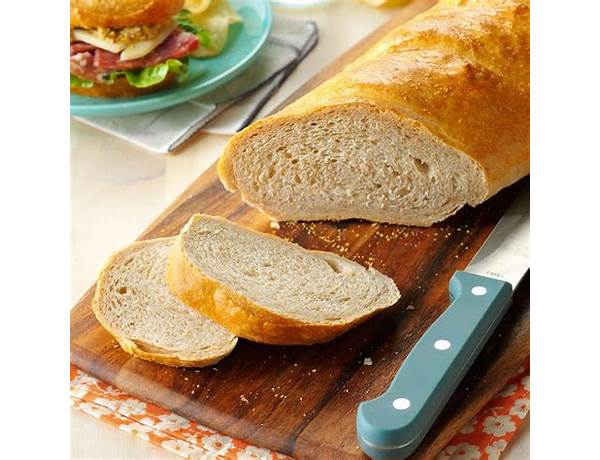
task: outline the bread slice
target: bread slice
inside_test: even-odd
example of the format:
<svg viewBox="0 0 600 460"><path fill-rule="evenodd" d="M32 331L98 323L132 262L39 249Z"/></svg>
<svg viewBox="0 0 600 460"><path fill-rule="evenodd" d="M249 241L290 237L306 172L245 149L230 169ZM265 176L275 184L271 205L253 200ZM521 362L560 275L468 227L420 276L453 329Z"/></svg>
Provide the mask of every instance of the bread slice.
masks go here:
<svg viewBox="0 0 600 460"><path fill-rule="evenodd" d="M373 268L365 268L354 262L329 252L307 250L277 237L245 228L221 218L197 214L191 218L178 237L170 257L167 272L167 283L172 292L184 302L227 328L236 335L253 341L271 344L311 344L329 341L378 312L394 304L401 297L393 281Z"/></svg>
<svg viewBox="0 0 600 460"><path fill-rule="evenodd" d="M237 338L230 332L199 313L183 304L169 292L165 282L165 269L175 238L162 238L153 240L137 242L116 253L109 259L100 273L92 306L97 319L118 342L125 351L143 359L172 366L202 367L216 363L231 352L237 343Z"/></svg>
<svg viewBox="0 0 600 460"><path fill-rule="evenodd" d="M219 161L218 173L227 190L240 192L243 200L277 220L338 220L356 218L397 224L427 226L447 218L465 205L476 206L529 173L529 6L525 0L464 0L442 2L393 31L364 55L341 72L276 114L256 122L230 139Z"/></svg>
<svg viewBox="0 0 600 460"><path fill-rule="evenodd" d="M167 88L171 86L176 82L179 75L170 71L162 82L145 88L138 88L130 85L124 76L118 76L112 84L95 83L91 88L87 88L72 86L70 88L70 92L78 95L90 97L117 98L126 98L139 96L159 91Z"/></svg>

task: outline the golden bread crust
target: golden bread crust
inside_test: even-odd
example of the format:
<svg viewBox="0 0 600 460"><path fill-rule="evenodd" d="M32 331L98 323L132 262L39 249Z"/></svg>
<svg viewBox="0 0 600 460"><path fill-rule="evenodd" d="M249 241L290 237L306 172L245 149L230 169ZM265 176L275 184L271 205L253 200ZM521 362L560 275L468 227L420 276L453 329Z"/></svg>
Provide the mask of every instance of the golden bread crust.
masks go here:
<svg viewBox="0 0 600 460"><path fill-rule="evenodd" d="M184 0L130 0L126 1L118 0L70 0L70 24L72 28L94 28L98 27L121 28L139 25L164 23L179 12L183 8Z"/></svg>
<svg viewBox="0 0 600 460"><path fill-rule="evenodd" d="M182 359L173 355L147 352L142 349L135 343L125 338L117 336L107 329L115 338L123 350L128 353L142 359L164 365L175 367L206 367L217 363L233 351L234 347L233 346L227 355L217 355L204 359L194 360ZM104 324L103 327L107 328Z"/></svg>
<svg viewBox="0 0 600 460"><path fill-rule="evenodd" d="M115 253L106 261L98 277L92 302L92 309L97 320L118 342L124 351L142 359L153 362L174 367L204 367L217 363L233 351L237 342L237 338L235 338L229 351L224 354L208 355L200 359L187 359L169 354L150 352L146 351L133 341L121 336L111 328L109 324L103 321L103 316L99 307L104 301L105 291L101 288L104 284L104 280L108 272L114 264L118 263L122 258L127 257L132 249L138 248L154 244L158 241L171 238L160 238L158 239L143 241L138 241Z"/></svg>
<svg viewBox="0 0 600 460"><path fill-rule="evenodd" d="M169 87L176 82L178 75L171 72L167 76L161 83L145 88L138 88L130 85L124 76L117 77L113 84L106 84L96 83L92 88L85 88L70 86L71 93L91 97L114 98L122 98L133 97L153 93Z"/></svg>
<svg viewBox="0 0 600 460"><path fill-rule="evenodd" d="M384 112L394 112L399 124L406 119L414 120L442 142L470 157L481 166L485 177L486 194L468 201L472 204L478 204L529 173L529 7L527 1L509 0L446 0L391 32L365 54L338 74L276 114L254 123L230 139L219 161L218 169L219 177L228 190L235 191L238 187L233 169L233 159L253 137L275 125L293 125L296 120L304 120L323 110L333 111L352 105L362 105Z"/></svg>
<svg viewBox="0 0 600 460"><path fill-rule="evenodd" d="M373 311L366 315L343 322L326 324L317 324L275 314L218 282L203 275L189 259L184 250L181 236L178 236L173 246L167 266L166 275L167 285L173 294L188 306L197 310L239 337L257 342L275 345L307 345L326 342L331 340L357 325L365 321L384 308ZM276 236L256 232L263 236L279 240Z"/></svg>

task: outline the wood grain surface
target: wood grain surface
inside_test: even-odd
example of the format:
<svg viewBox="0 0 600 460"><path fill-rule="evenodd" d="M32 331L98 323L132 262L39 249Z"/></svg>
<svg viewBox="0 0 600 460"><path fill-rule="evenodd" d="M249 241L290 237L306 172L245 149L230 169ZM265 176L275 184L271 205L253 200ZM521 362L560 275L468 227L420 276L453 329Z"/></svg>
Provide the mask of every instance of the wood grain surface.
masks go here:
<svg viewBox="0 0 600 460"><path fill-rule="evenodd" d="M141 398L149 400L229 435L300 458L336 459L362 458L355 435L355 416L358 403L383 392L415 342L448 305L448 281L454 271L462 269L474 255L510 202L520 184L513 186L477 208L468 208L442 223L429 228L415 228L356 221L336 223L281 223L279 229L273 230L264 216L241 202L239 195L226 192L218 180L214 165L193 183L182 195L149 226L139 239L175 235L193 213L200 212L223 216L261 231L276 234L308 248L332 251L366 265L372 265L395 280L403 296L395 306L330 343L306 347L280 347L257 344L242 340L231 355L215 366L203 369L177 369L146 362L124 353L113 338L98 324L91 310L92 286L71 312L71 361L81 369ZM529 356L529 279L521 284L510 311L429 433L413 458L433 458L471 417L479 411L516 371ZM349 62L387 31L434 3L424 1L415 3L356 48L345 54L292 97L296 98ZM365 358L370 358L372 365L364 365Z"/></svg>

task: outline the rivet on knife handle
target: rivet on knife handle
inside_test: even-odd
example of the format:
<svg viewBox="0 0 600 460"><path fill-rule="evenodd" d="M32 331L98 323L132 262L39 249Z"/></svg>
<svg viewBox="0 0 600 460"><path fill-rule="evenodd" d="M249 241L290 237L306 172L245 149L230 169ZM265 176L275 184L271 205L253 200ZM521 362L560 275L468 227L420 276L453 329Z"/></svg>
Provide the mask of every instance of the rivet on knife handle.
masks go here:
<svg viewBox="0 0 600 460"><path fill-rule="evenodd" d="M510 305L513 287L507 282L465 272L456 272L451 279L449 291L452 303L424 334L407 357L386 392L377 398L360 404L357 416L357 434L363 451L373 459L387 458L402 459L411 454L418 446Z"/></svg>

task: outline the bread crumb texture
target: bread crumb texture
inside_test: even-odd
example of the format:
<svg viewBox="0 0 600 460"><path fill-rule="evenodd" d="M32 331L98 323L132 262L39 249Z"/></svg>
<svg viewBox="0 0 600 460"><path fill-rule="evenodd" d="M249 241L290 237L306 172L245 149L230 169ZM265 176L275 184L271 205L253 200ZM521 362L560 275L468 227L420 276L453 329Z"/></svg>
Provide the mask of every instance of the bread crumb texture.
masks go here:
<svg viewBox="0 0 600 460"><path fill-rule="evenodd" d="M169 292L165 279L166 264L175 238L163 238L134 244L110 257L99 278L94 299L94 311L99 321L119 342L124 349L141 357L173 365L206 365L214 363L231 352L237 341L236 337L226 329L194 310L185 305Z"/></svg>

